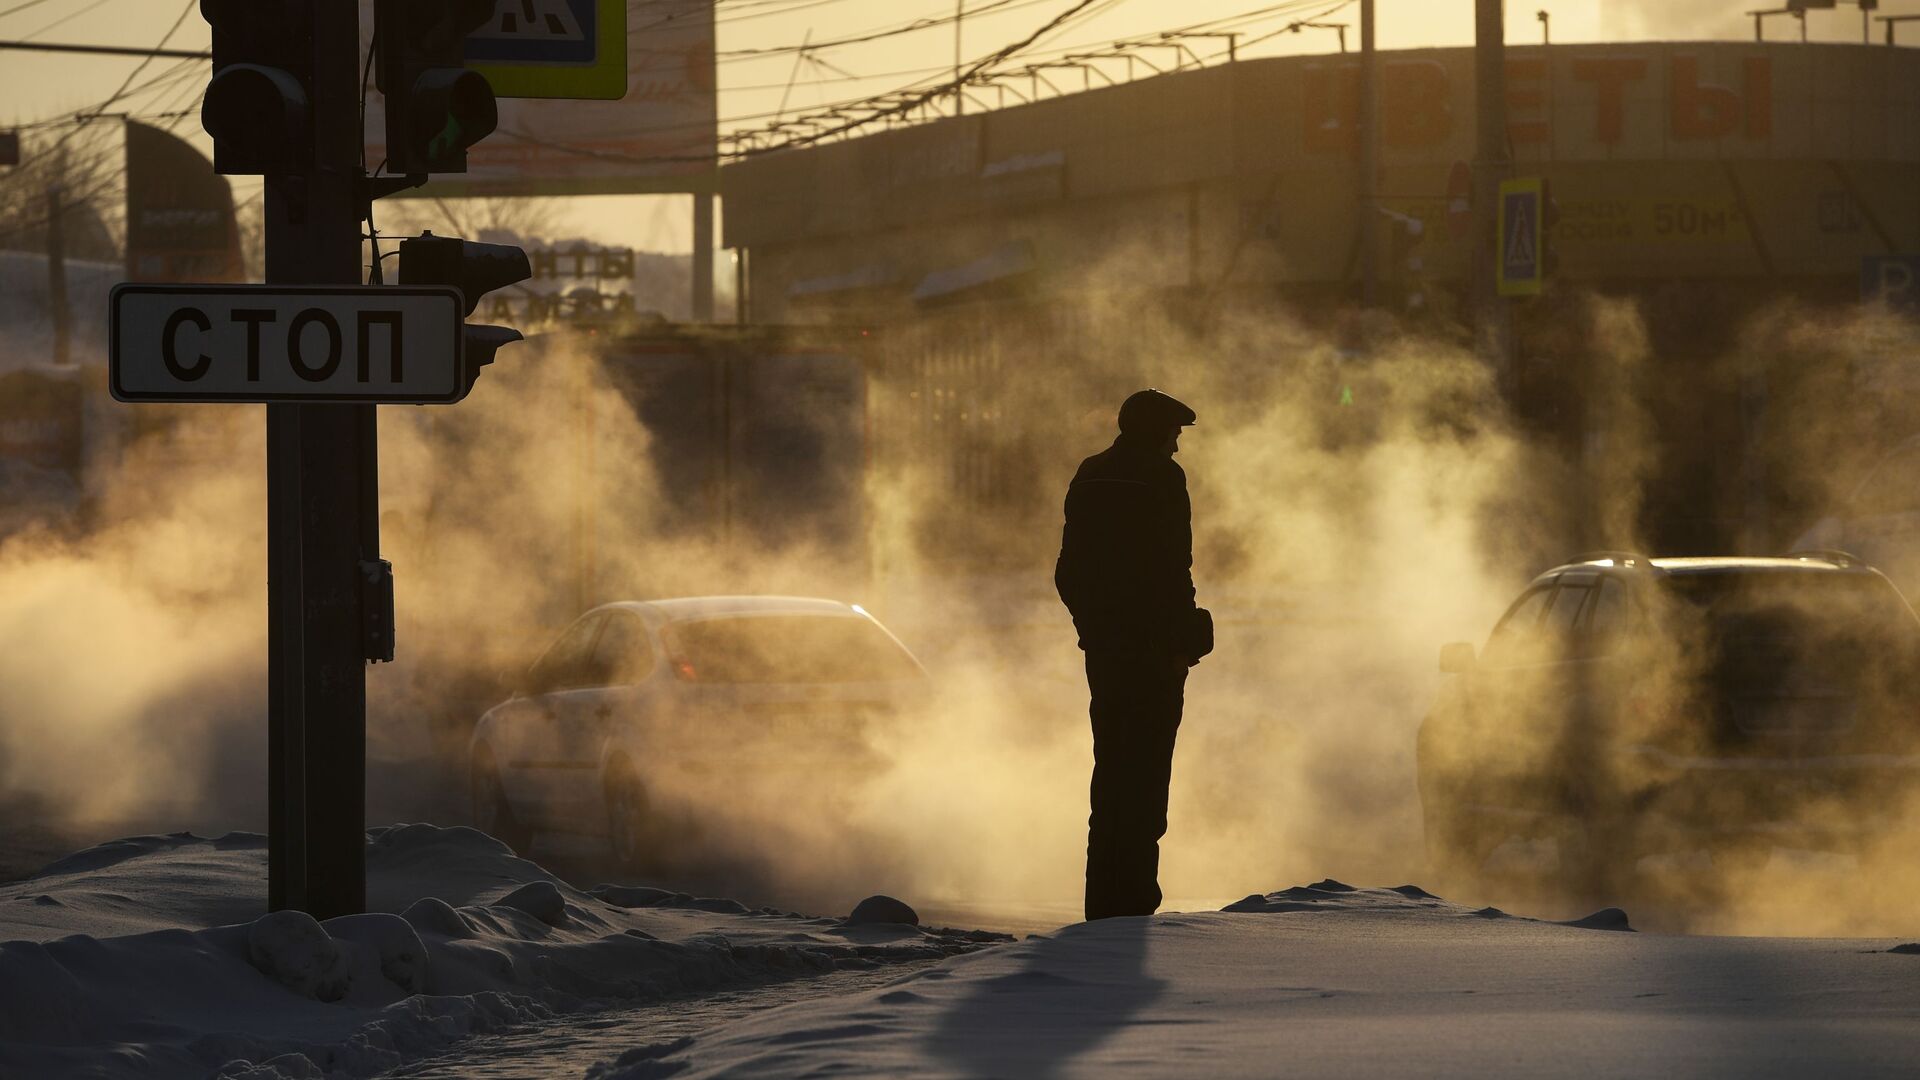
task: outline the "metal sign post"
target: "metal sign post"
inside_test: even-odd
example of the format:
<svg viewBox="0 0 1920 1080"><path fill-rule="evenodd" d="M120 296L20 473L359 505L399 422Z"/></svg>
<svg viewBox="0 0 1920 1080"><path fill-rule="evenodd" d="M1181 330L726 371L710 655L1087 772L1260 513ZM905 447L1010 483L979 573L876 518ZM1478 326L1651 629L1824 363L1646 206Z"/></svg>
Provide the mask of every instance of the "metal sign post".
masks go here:
<svg viewBox="0 0 1920 1080"><path fill-rule="evenodd" d="M376 423L373 405L271 403L267 407L270 909L298 908L320 918L365 910L365 658L362 646L361 562L378 556ZM362 253L357 185L360 148L358 18L354 6L314 2L307 10L312 70L310 97L313 168L302 173L269 173L265 180L265 278L269 284L359 285Z"/></svg>
<svg viewBox="0 0 1920 1080"><path fill-rule="evenodd" d="M528 277L525 255L516 248L425 235L400 244L401 287L362 285L362 223L376 198L419 183L427 173L464 170L466 149L495 129L495 102L485 81L460 67L459 43L488 11L468 0L411 0L381 4L381 73L396 89L392 161L409 165L409 175L370 178L363 167L362 52L358 8L336 0L200 0L213 34L213 70L202 109L202 125L214 139L216 172L264 177L265 286L121 283L110 297L110 380L114 398L124 401L264 402L267 410L268 594L268 907L303 910L322 920L365 908L365 664L395 658L392 567L380 557L376 403L454 403L465 397L480 369L519 332L463 322L484 293Z"/></svg>

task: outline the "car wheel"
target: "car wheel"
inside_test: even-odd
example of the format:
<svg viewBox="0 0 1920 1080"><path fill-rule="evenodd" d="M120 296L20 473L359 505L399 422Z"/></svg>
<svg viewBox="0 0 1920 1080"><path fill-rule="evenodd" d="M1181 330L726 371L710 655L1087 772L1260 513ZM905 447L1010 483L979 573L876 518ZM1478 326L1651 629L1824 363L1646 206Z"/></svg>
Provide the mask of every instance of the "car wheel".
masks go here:
<svg viewBox="0 0 1920 1080"><path fill-rule="evenodd" d="M630 764L622 760L608 772L605 791L605 799L608 816L608 840L612 861L620 869L630 871L640 869L658 857L651 811L645 789Z"/></svg>
<svg viewBox="0 0 1920 1080"><path fill-rule="evenodd" d="M502 784L498 769L490 753L483 750L474 761L471 777L474 821L477 828L506 844L515 854L524 855L530 850L533 837L532 830L523 825L516 816Z"/></svg>

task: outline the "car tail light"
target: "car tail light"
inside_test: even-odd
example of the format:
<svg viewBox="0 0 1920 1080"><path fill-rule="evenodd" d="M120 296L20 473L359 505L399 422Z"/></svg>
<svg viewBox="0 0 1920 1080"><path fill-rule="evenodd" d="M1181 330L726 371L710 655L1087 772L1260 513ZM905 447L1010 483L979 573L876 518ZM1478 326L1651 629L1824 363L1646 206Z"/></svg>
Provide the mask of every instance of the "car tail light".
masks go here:
<svg viewBox="0 0 1920 1080"><path fill-rule="evenodd" d="M688 682L699 682L698 673L694 665L684 657L678 643L677 636L671 627L664 627L661 631L661 639L666 651L670 665L677 680Z"/></svg>

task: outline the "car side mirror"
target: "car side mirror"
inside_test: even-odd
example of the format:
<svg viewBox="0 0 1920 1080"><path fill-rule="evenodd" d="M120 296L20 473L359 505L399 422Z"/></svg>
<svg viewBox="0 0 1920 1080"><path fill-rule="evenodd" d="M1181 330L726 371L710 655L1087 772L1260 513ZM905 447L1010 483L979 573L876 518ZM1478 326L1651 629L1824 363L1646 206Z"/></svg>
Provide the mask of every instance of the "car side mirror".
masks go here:
<svg viewBox="0 0 1920 1080"><path fill-rule="evenodd" d="M1467 642L1453 642L1442 646L1439 655L1439 670L1445 674L1463 674L1473 670L1476 664L1476 656L1474 646Z"/></svg>

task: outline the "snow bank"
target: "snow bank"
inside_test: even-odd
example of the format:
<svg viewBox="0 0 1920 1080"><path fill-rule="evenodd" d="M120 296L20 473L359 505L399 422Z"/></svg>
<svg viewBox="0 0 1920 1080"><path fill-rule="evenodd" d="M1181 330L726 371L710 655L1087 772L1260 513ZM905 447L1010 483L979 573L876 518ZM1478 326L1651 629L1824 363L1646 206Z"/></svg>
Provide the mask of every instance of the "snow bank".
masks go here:
<svg viewBox="0 0 1920 1080"><path fill-rule="evenodd" d="M318 922L298 912L264 913L265 843L259 835L139 837L105 844L63 859L32 878L0 887L0 1076L213 1076L267 1080L372 1076L463 1037L618 1000L640 999L778 976L950 956L1005 937L896 924L855 924L628 886L573 889L474 829L408 825L369 831L369 913Z"/></svg>
<svg viewBox="0 0 1920 1080"><path fill-rule="evenodd" d="M592 1080L796 1076L1301 1076L1578 1077L1597 1075L1770 1077L1920 1075L1920 958L1888 952L1888 941L1668 937L1627 932L1625 915L1613 910L1569 926L1451 904L1414 887L1362 890L1326 881L1240 901L1225 911L1105 920L951 960L864 993L756 1014L702 1037L644 1045L589 1071Z"/></svg>

